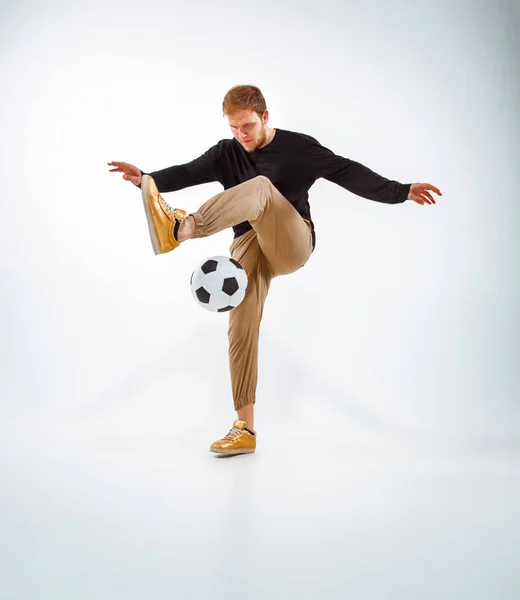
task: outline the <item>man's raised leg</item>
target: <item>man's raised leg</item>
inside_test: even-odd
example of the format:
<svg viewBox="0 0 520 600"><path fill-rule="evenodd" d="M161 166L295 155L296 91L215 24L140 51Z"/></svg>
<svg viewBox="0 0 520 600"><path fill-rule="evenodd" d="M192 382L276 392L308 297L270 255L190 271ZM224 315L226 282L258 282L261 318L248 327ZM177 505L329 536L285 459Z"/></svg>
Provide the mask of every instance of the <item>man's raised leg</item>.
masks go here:
<svg viewBox="0 0 520 600"><path fill-rule="evenodd" d="M309 225L266 177L259 176L219 193L205 203L194 213L186 218L186 212L177 208L173 208L163 199L151 177L144 175L143 180L143 198L152 243L156 254L168 252L178 246L180 242L192 238L206 237L248 220L259 237L260 247L276 274L287 274L297 269L307 260L312 248Z"/></svg>

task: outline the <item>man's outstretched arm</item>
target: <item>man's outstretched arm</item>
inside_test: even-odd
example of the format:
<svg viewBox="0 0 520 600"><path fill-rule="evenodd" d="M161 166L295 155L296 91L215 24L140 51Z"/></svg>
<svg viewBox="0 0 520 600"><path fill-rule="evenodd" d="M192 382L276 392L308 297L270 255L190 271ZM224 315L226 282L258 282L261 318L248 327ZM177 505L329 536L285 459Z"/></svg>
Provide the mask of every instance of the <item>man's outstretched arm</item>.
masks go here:
<svg viewBox="0 0 520 600"><path fill-rule="evenodd" d="M130 181L139 188L141 184L142 175L147 174L151 176L154 180L159 192L164 193L174 191L201 184L221 180L218 162L218 158L220 150L219 143L211 148L201 156L186 164L173 166L160 170L147 173L128 163L113 161L107 165L116 167L110 172L122 172L124 179Z"/></svg>
<svg viewBox="0 0 520 600"><path fill-rule="evenodd" d="M309 150L316 178L322 177L338 185L359 196L378 202L390 204L397 204L410 200L422 204L435 204L435 200L429 191L442 195L439 189L428 183L409 183L405 184L385 178L358 162L336 155L312 138Z"/></svg>

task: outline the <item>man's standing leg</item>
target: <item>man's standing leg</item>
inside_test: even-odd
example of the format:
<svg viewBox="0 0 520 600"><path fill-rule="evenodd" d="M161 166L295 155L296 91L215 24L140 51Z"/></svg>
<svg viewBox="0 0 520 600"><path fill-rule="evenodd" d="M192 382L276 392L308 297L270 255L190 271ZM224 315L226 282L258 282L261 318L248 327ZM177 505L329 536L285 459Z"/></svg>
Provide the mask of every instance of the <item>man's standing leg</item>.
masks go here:
<svg viewBox="0 0 520 600"><path fill-rule="evenodd" d="M230 312L228 333L230 369L234 406L239 419L248 423L248 428L254 429L254 406L256 399L256 391L258 372L258 345L260 324L265 301L273 274L260 250L256 232L251 230L234 240L231 249L232 257L243 266L248 276L248 289L244 300Z"/></svg>

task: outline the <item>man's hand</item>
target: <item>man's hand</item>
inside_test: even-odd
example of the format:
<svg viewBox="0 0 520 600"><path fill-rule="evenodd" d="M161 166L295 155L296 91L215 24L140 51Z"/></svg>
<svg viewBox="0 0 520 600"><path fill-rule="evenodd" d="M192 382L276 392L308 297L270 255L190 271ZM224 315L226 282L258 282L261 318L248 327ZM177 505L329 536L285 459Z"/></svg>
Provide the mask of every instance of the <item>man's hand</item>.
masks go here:
<svg viewBox="0 0 520 600"><path fill-rule="evenodd" d="M415 183L411 184L407 200L411 200L421 205L428 204L436 204L436 203L432 195L426 190L430 190L441 196L443 196L439 189L432 185L428 183Z"/></svg>
<svg viewBox="0 0 520 600"><path fill-rule="evenodd" d="M115 166L116 168L110 170L110 172L123 172L123 179L130 181L136 185L140 185L142 177L140 169L128 163L122 162L111 162L106 164L110 166Z"/></svg>

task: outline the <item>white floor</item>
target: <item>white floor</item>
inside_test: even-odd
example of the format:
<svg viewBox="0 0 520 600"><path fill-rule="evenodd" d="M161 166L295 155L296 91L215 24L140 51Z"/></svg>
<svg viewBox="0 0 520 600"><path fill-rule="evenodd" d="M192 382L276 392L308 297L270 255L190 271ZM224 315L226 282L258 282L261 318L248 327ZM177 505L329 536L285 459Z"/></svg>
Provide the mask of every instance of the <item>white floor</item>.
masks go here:
<svg viewBox="0 0 520 600"><path fill-rule="evenodd" d="M2 600L235 599L320 599L325 597L379 600L447 600L514 600L520 595L520 448L495 440L466 440L462 442L355 429L344 419L327 420L321 415L304 411L282 421L266 410L263 422L257 422L258 448L254 455L221 459L208 451L209 443L226 432L211 418L165 421L148 414L143 426L115 423L107 418L70 420L66 423L24 425L21 421L3 427L0 434L1 519L1 572L0 596Z"/></svg>

